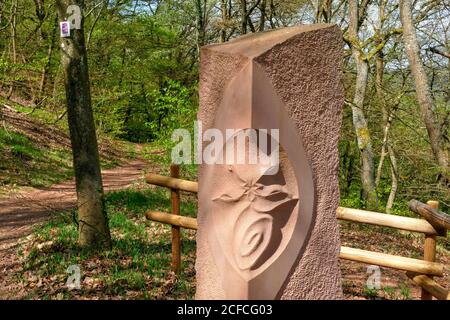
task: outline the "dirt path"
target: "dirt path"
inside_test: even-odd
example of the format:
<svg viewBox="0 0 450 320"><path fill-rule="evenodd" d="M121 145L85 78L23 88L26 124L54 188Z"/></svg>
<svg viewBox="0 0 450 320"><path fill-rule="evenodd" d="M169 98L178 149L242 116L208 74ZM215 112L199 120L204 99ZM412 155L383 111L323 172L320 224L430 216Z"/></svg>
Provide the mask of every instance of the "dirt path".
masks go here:
<svg viewBox="0 0 450 320"><path fill-rule="evenodd" d="M76 204L75 182L72 180L44 189L37 189L30 191L23 191L18 193L11 198L0 199L0 288L1 284L2 273L7 272L13 269L16 263L15 258L15 247L17 246L19 239L26 236L32 231L32 227L37 223L45 221L53 214L74 208ZM127 188L143 176L143 170L146 165L143 161L137 160L116 168L102 171L103 181L105 191L109 191Z"/></svg>

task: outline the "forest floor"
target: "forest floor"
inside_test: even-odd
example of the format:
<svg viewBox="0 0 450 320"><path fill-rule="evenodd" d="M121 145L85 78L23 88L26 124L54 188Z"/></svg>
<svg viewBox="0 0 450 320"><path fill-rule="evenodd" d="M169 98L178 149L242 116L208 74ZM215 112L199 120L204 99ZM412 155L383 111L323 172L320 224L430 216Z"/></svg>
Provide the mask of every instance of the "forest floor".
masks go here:
<svg viewBox="0 0 450 320"><path fill-rule="evenodd" d="M163 152L149 146L135 146L105 139L100 139L104 184L107 191L105 203L112 235L113 247L109 252L92 252L79 248L77 244L77 226L75 206L76 199L73 180L68 180L72 175L70 160L70 139L60 129L35 121L21 112L3 111L4 126L0 131L0 149L2 157L0 164L0 299L192 299L195 293L195 231L183 229L182 270L180 276L170 272L171 236L170 227L145 220L144 213L148 210L168 211L170 207L169 191L162 188L146 185L143 179L143 172L148 170L155 173L168 174L169 163ZM420 299L420 289L407 278L404 272L381 267L381 289L369 289L366 284L369 276L368 265L340 260L345 299ZM421 259L423 252L423 235L340 221L342 245L363 249ZM434 279L446 288L450 288L450 246L447 240L439 238L437 260L445 265L444 277ZM197 210L197 198L190 194L182 194L181 210L184 215L195 217ZM75 265L81 269L81 289L71 290L67 288L68 270ZM192 180L197 177L194 169L185 166L182 170L183 178Z"/></svg>
<svg viewBox="0 0 450 320"><path fill-rule="evenodd" d="M146 185L141 176L129 189L108 193L106 197L106 208L109 216L113 245L112 251L102 252L85 251L77 246L77 228L73 211L58 214L48 221L35 226L31 235L18 241L18 245L10 253L11 265L3 269L0 284L0 298L7 299L193 299L195 292L195 230L182 230L182 272L177 276L170 271L171 241L171 230L168 226L145 220L145 212L149 210L168 211L170 207L170 193L163 188ZM343 281L343 290L345 299L357 300L362 299L380 299L399 300L420 299L420 289L407 278L404 272L387 268L381 268L381 289L369 289L366 284L369 276L368 266L364 264L341 260L340 263ZM340 222L341 238L342 245L420 259L422 255L424 236L384 228ZM434 279L446 288L450 288L450 250L448 241L440 240L438 246L437 261L445 265L444 277ZM195 217L197 209L197 203L194 195L182 194L181 210L183 215ZM74 265L80 268L81 274L79 290L68 290L67 283L70 273L68 268Z"/></svg>
<svg viewBox="0 0 450 320"><path fill-rule="evenodd" d="M28 106L26 101L15 102L3 100L0 103L0 241L0 299L7 288L7 274L18 265L17 248L20 240L32 233L35 226L63 213L73 210L76 204L75 179L65 180L73 177L72 162L72 157L70 149L70 140L63 122L58 124L49 114L34 110ZM123 189L132 186L135 181L143 176L143 170L148 166L148 162L135 156L140 152L141 145L116 141L102 136L99 140L99 150L101 157L103 184L106 192Z"/></svg>
<svg viewBox="0 0 450 320"><path fill-rule="evenodd" d="M16 257L18 244L21 239L29 235L37 224L44 222L64 212L71 211L76 205L76 193L74 179L51 187L16 192L13 196L6 198L0 198L0 299L3 285L1 280L6 278L5 274L15 267L18 262ZM102 171L103 183L106 192L124 189L133 185L137 179L141 178L143 174L143 170L147 164L141 160L134 160L122 166L115 168Z"/></svg>

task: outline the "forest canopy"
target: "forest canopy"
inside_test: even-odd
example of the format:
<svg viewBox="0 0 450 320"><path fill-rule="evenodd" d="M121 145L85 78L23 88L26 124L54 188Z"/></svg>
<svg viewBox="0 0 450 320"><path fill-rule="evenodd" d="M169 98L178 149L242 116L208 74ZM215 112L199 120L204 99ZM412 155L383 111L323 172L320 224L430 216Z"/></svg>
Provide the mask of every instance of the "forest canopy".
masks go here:
<svg viewBox="0 0 450 320"><path fill-rule="evenodd" d="M135 142L167 145L173 130L177 128L192 129L198 106L199 48L208 44L228 41L243 34L302 24L321 23L335 23L342 29L344 42L342 67L344 73L345 101L340 153L340 186L343 205L398 212L405 211L407 201L415 197L424 201L435 198L441 200L443 211L448 211L450 203L448 157L449 152L450 70L450 6L443 0L363 0L357 1L335 0L155 0L85 0L83 9L92 101L97 134ZM59 20L54 0L1 0L0 5L0 96L15 101L29 101L35 110L44 110L54 115L52 121L63 123L66 115L64 81L59 45ZM420 49L417 56L414 45Z"/></svg>

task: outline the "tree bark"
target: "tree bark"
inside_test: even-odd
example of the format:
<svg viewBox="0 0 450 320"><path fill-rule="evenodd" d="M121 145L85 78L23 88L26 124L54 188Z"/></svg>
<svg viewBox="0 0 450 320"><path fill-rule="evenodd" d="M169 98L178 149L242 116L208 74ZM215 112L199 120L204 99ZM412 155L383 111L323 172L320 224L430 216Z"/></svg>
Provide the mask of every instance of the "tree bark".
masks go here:
<svg viewBox="0 0 450 320"><path fill-rule="evenodd" d="M247 8L247 1L245 0L240 0L241 21L241 35L243 35L247 33L247 25L248 21Z"/></svg>
<svg viewBox="0 0 450 320"><path fill-rule="evenodd" d="M368 63L364 60L360 51L358 33L359 29L358 14L358 5L357 0L351 0L349 4L350 18L349 35L352 45L352 53L356 66L357 76L355 86L355 92L352 106L353 122L360 152L361 162L362 197L368 209L376 209L378 206L378 199L375 186L374 167L374 157L372 147L372 141L366 118L363 110L364 104L365 94L368 78Z"/></svg>
<svg viewBox="0 0 450 320"><path fill-rule="evenodd" d="M79 243L81 247L102 248L110 248L111 242L108 220L104 207L104 197L97 141L91 101L88 65L83 26L84 22L82 18L81 30L71 30L71 37L61 39L61 53L62 65L65 77L66 98L69 126L73 155L73 162L75 174L79 222ZM77 5L83 10L83 0L56 0L57 7L60 20L65 20L67 7L72 4Z"/></svg>
<svg viewBox="0 0 450 320"><path fill-rule="evenodd" d="M398 169L396 157L393 149L389 144L388 147L388 153L390 158L391 170L391 189L386 206L386 213L391 213L392 209L395 199L398 187Z"/></svg>
<svg viewBox="0 0 450 320"><path fill-rule="evenodd" d="M424 66L419 53L419 48L412 16L412 8L410 0L400 0L400 16L403 28L403 35L404 43L412 75L415 83L416 95L421 111L421 115L422 119L425 124L430 142L433 154L441 170L442 179L446 185L450 185L449 160L449 142L447 141L444 133L446 129L445 124L441 126L435 111L426 73Z"/></svg>
<svg viewBox="0 0 450 320"><path fill-rule="evenodd" d="M331 21L332 0L319 0L318 3L316 13L316 23L330 23Z"/></svg>
<svg viewBox="0 0 450 320"><path fill-rule="evenodd" d="M352 148L350 141L346 141L344 151L344 153L342 157L341 174L342 174L341 179L342 182L341 193L344 197L348 196L353 178L353 174L354 156Z"/></svg>
<svg viewBox="0 0 450 320"><path fill-rule="evenodd" d="M49 46L45 65L43 67L41 74L40 85L39 83L38 99L34 99L39 101L42 97L47 82L48 74L50 70L51 62L55 45L56 39L57 28L58 20L56 16L55 18L54 25L53 27L52 34Z"/></svg>
<svg viewBox="0 0 450 320"><path fill-rule="evenodd" d="M386 213L391 213L398 187L398 169L396 156L389 140L390 136L390 129L392 125L393 117L396 108L388 109L382 92L384 72L384 57L383 52L381 49L376 55L376 75L375 79L376 83L376 92L377 98L381 106L383 115L383 138L381 154L376 176L375 183L376 187L378 187L381 179L382 169L385 158L388 154L390 161L391 183L391 189L386 206ZM383 11L383 8L379 9Z"/></svg>
<svg viewBox="0 0 450 320"><path fill-rule="evenodd" d="M259 9L260 7L260 15L261 13L259 24L259 28L258 28L260 32L261 32L265 30L266 14L267 0L262 0Z"/></svg>
<svg viewBox="0 0 450 320"><path fill-rule="evenodd" d="M221 41L222 43L226 42L227 39L226 28L228 21L228 14L227 1L229 0L221 0L221 16L222 22L220 34L221 34Z"/></svg>
<svg viewBox="0 0 450 320"><path fill-rule="evenodd" d="M42 28L46 15L45 10L44 0L34 0L35 6L35 10L36 16L38 20L37 32L40 40L44 40L44 34Z"/></svg>
<svg viewBox="0 0 450 320"><path fill-rule="evenodd" d="M274 21L276 14L274 1L272 0L270 0L269 7L270 11L269 17L269 21L271 29L275 29L277 26L275 21Z"/></svg>
<svg viewBox="0 0 450 320"><path fill-rule="evenodd" d="M13 0L12 4L11 13L12 17L11 18L11 43L12 61L15 66L17 62L17 50L16 46L17 26L17 0ZM15 72L13 72L12 75L12 79L10 87L7 94L7 99L10 99L12 95L14 90L15 76Z"/></svg>
<svg viewBox="0 0 450 320"><path fill-rule="evenodd" d="M384 73L384 59L383 48L376 53L375 58L376 61L375 66L375 80L376 94L378 102L382 110L383 118L383 138L381 152L375 180L375 186L378 187L381 179L382 171L383 166L385 158L387 154L387 146L389 134L390 127L391 123L386 106L386 102L384 98L382 90ZM375 28L376 38L376 45L377 47L381 44L382 40L382 32L384 17L385 0L380 0L378 8L378 18L377 23Z"/></svg>
<svg viewBox="0 0 450 320"><path fill-rule="evenodd" d="M201 47L206 44L206 14L207 6L206 8L207 1L205 0L196 0L197 20L197 41L198 53Z"/></svg>
<svg viewBox="0 0 450 320"><path fill-rule="evenodd" d="M255 0L253 4L248 9L247 6L247 2L246 0L242 0L240 1L241 21L241 35L243 35L247 33L248 26L250 27L252 32L256 32L256 29L253 24L251 18L251 16L256 7L260 6L261 0Z"/></svg>

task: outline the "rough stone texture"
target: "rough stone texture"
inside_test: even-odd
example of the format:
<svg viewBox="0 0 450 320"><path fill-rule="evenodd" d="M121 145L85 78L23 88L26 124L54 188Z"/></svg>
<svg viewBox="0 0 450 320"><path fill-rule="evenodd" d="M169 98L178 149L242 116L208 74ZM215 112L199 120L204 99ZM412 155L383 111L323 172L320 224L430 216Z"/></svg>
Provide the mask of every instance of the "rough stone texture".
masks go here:
<svg viewBox="0 0 450 320"><path fill-rule="evenodd" d="M339 28L333 25L322 24L289 28L245 36L225 44L203 47L201 53L200 92L200 109L198 118L203 124L203 130L210 128L272 128L282 124L280 142L286 148L287 156L282 152L281 169L291 193L298 196L299 202L287 224L291 228L283 229L283 240L279 250L257 270L254 287L249 286L247 294L237 295L233 290L234 284L240 288L243 280L229 274L236 273L231 264L222 261L220 248L230 249L225 245L212 241L211 194L225 185L231 185L224 174L222 180L209 165L201 165L199 176L199 204L196 269L197 273L197 299L255 298L272 299L342 299L341 280L338 259L340 247L339 234L335 211L339 203L338 172L339 159L337 150L343 101L343 91L341 80L342 37ZM235 106L223 106L223 99L229 99L233 79L241 76L250 63L252 67L248 81L252 82L252 90L234 89L237 93L251 91L248 107L251 111L248 121L242 120L246 113L234 111ZM276 270L281 270L288 267L284 283L278 288L277 280L272 283L271 274L276 278ZM292 243L296 244L298 257L291 265L283 256L284 252L292 253ZM271 102L279 111L270 110L267 100ZM225 118L230 118L240 125L232 126ZM308 213L308 202L311 206L312 214ZM309 170L312 181L308 182ZM297 151L293 151L297 143ZM274 265L277 269L271 270Z"/></svg>

